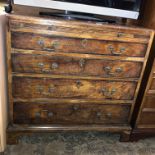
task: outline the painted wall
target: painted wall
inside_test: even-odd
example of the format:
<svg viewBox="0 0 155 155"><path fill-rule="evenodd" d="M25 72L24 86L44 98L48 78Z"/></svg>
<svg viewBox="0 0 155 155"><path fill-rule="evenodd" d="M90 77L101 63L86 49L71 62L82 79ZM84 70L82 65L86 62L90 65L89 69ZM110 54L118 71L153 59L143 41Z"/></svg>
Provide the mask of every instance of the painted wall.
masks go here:
<svg viewBox="0 0 155 155"><path fill-rule="evenodd" d="M1 12L0 13L0 152L3 152L5 148L6 144L6 135L7 119L7 111L6 90L6 75L5 77L6 71L6 64L5 57L6 53L5 40L6 36L5 38L6 21L6 17L5 13Z"/></svg>

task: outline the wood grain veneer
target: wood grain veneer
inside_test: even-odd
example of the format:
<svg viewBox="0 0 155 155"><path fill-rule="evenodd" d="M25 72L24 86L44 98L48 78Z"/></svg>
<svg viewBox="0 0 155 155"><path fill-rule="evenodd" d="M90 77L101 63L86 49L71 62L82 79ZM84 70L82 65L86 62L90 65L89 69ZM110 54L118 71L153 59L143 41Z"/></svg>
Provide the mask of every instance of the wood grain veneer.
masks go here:
<svg viewBox="0 0 155 155"><path fill-rule="evenodd" d="M149 56L151 46L154 35L153 31L146 29L135 28L104 24L99 24L91 22L69 21L54 19L33 17L14 15L8 15L9 20L8 39L8 76L10 103L10 125L8 129L8 143L17 142L18 136L27 133L42 132L44 127L47 132L55 131L90 130L95 130L117 132L122 133L121 140L128 141L131 129L130 122L133 110L138 93L147 60Z"/></svg>
<svg viewBox="0 0 155 155"><path fill-rule="evenodd" d="M134 128L133 129L131 136L131 139L132 141L141 139L142 138L150 137L155 136L155 123L154 119L155 115L154 111L155 107L155 83L154 85L155 62L153 65L153 63L155 56L155 39L152 46L152 53L150 58L149 59L143 79L143 83L140 90L138 99L137 100L137 105L135 108L134 115L132 123ZM141 17L138 24L144 27L150 28L155 30L155 17L154 19L155 11L155 1L153 0L146 1L148 0L144 1L143 9L141 13Z"/></svg>

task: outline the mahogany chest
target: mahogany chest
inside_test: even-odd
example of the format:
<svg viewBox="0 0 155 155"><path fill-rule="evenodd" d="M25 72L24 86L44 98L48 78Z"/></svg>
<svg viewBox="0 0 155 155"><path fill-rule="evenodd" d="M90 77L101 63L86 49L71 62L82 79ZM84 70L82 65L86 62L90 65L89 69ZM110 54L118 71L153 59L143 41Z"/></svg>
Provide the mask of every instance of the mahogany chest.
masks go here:
<svg viewBox="0 0 155 155"><path fill-rule="evenodd" d="M90 22L69 21L47 18L33 17L13 15L8 15L9 20L8 33L8 48L7 52L8 68L9 104L10 124L7 131L8 137L8 143L16 143L19 135L40 132L65 131L86 131L90 130L115 132L122 133L121 140L126 142L130 135L131 127L130 122L133 111L148 57L149 57L150 49L154 35L153 31L146 29L134 28Z"/></svg>

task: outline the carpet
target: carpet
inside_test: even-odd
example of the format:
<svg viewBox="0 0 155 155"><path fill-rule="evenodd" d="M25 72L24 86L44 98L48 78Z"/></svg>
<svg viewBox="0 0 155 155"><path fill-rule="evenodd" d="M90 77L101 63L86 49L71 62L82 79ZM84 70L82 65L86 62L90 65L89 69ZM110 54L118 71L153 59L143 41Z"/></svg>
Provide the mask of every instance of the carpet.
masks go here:
<svg viewBox="0 0 155 155"><path fill-rule="evenodd" d="M18 145L13 145L7 146L7 148L4 154L5 155L155 155L155 138L151 138L132 143L123 143L119 142L119 135L115 134L99 132L81 132L79 133L60 133L42 134L34 135L30 137L25 136L20 138L19 143Z"/></svg>

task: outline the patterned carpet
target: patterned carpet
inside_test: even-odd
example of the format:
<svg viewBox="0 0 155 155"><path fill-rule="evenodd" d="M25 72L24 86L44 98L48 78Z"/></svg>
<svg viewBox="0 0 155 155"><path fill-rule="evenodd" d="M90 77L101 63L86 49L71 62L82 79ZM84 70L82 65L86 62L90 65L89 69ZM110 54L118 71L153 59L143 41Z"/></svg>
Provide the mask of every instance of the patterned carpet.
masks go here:
<svg viewBox="0 0 155 155"><path fill-rule="evenodd" d="M119 135L107 133L95 132L89 132L87 133L83 132L81 133L59 133L45 134L34 136L30 138L26 137L21 138L19 144L17 145L8 146L4 154L5 155L155 155L155 138L145 139L135 143L123 143L119 142Z"/></svg>

